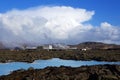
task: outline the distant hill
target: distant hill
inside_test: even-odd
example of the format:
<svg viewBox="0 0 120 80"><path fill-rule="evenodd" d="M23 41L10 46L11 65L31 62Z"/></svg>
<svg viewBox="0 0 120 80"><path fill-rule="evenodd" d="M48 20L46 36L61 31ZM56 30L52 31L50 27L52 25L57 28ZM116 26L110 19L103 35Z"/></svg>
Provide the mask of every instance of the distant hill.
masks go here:
<svg viewBox="0 0 120 80"><path fill-rule="evenodd" d="M108 44L100 42L85 42L81 43L77 45L73 45L73 46L78 48L79 49L85 48L94 49L120 49L120 45L112 44Z"/></svg>

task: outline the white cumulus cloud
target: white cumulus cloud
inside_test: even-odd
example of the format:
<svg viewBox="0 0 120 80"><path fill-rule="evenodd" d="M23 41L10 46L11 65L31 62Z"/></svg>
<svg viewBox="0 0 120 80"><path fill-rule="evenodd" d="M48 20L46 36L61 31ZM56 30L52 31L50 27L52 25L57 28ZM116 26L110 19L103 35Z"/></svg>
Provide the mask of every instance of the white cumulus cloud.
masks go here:
<svg viewBox="0 0 120 80"><path fill-rule="evenodd" d="M106 22L102 23L101 22L101 26L97 27L92 26L92 24L85 24L85 22L91 20L93 15L95 14L94 11L89 11L85 9L69 7L67 6L45 6L43 7L39 7L31 8L23 10L12 10L5 13L1 13L0 16L0 41L1 41L7 44L18 43L16 44L23 43L37 43L41 44L48 43L56 42L71 43L78 43L82 41L103 41L103 42L107 41L111 42L115 42L119 43L120 38L119 28L112 25Z"/></svg>

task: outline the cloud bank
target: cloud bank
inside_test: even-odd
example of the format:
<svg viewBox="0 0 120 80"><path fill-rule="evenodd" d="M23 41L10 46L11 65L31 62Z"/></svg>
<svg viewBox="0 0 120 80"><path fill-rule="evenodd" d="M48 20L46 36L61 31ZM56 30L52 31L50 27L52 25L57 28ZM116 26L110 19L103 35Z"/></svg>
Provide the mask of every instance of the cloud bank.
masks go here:
<svg viewBox="0 0 120 80"><path fill-rule="evenodd" d="M112 25L106 22L102 22L100 26L96 27L91 24L87 24L85 23L92 19L92 16L96 13L93 11L89 11L85 9L68 7L69 6L51 6L53 7L47 6L43 6L45 7L39 7L31 8L24 10L19 10L15 9L7 12L5 13L1 13L0 16L0 41L8 45L17 45L25 43L38 44L55 43L59 42L72 44L70 43L77 43L87 41L98 41L112 43L120 43L120 31L119 33L120 28Z"/></svg>

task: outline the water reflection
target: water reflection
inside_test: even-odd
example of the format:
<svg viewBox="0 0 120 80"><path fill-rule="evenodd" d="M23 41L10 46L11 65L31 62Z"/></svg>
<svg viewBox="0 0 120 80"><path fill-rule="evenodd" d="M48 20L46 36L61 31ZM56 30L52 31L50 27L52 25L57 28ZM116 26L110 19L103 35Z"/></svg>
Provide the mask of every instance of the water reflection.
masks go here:
<svg viewBox="0 0 120 80"><path fill-rule="evenodd" d="M84 65L88 65L88 66L92 65L96 65L109 64L115 64L120 65L120 62L106 62L92 61L82 61L68 60L64 60L57 58L52 58L54 59L44 60L37 60L32 63L18 62L4 63L0 63L0 75L4 75L8 74L12 71L20 69L28 69L30 67L34 67L36 69L42 69L48 66L53 66L54 68L54 66L58 67L62 65L64 66L79 67Z"/></svg>

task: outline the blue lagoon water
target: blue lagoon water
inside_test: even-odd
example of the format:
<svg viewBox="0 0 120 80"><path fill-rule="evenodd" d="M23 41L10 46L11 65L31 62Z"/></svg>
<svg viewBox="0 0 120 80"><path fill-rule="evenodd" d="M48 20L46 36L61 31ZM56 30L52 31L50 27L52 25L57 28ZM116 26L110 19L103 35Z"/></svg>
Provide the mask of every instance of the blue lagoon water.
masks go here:
<svg viewBox="0 0 120 80"><path fill-rule="evenodd" d="M42 69L49 66L56 67L65 66L78 67L88 65L86 66L94 65L98 65L109 64L113 64L120 65L120 62L112 62L98 61L83 61L79 60L81 61L71 60L65 60L57 58L51 58L53 59L43 60L37 60L32 63L20 62L16 62L4 63L0 63L0 75L6 75L15 70L22 69L29 69L27 68L32 67L36 69Z"/></svg>

